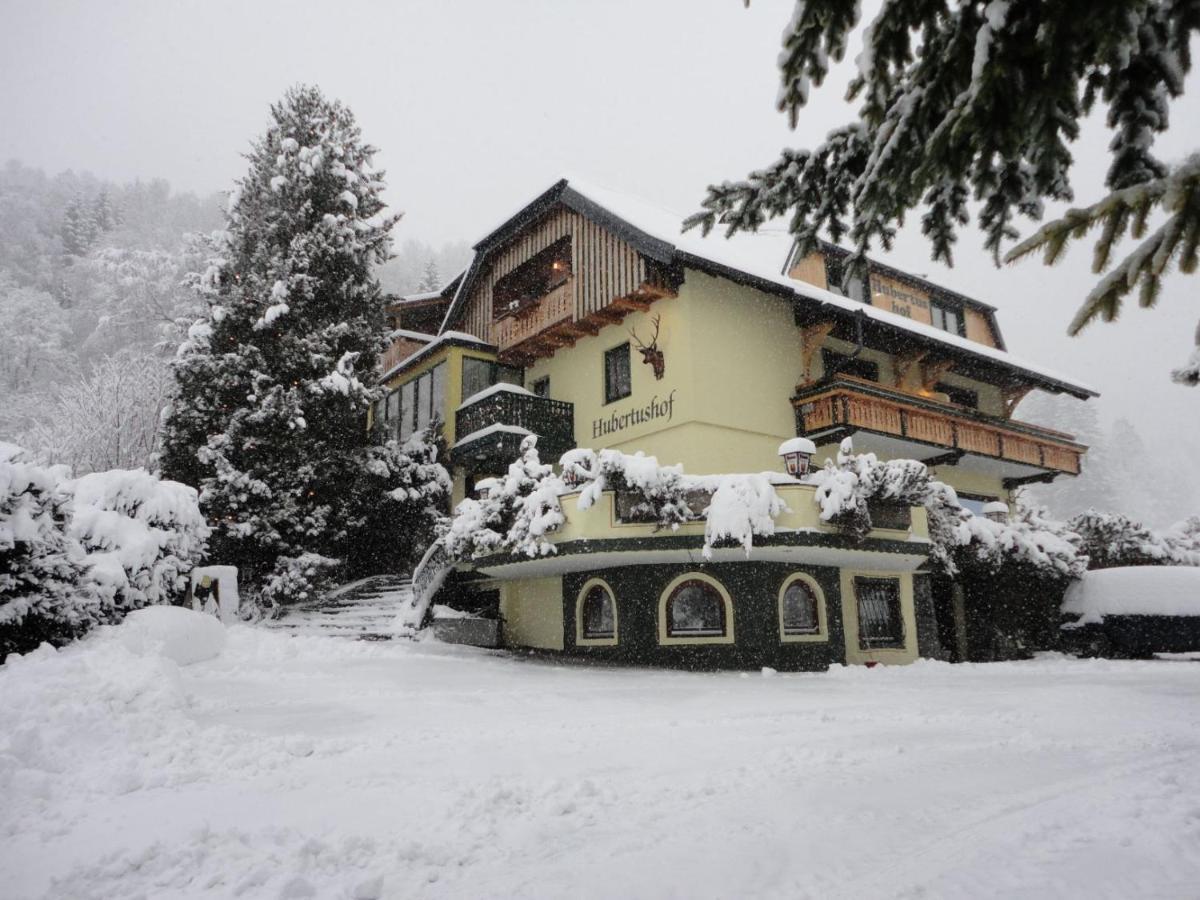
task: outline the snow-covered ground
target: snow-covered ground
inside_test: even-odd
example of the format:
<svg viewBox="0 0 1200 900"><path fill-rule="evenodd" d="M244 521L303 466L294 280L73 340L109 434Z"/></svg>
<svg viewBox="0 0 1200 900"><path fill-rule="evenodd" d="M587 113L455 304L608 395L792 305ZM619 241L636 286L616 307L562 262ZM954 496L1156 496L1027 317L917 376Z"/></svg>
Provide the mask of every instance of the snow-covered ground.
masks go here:
<svg viewBox="0 0 1200 900"><path fill-rule="evenodd" d="M63 652L43 650L0 668L0 896L16 898L589 897L1196 897L1200 882L1200 665L1193 662L1039 661L981 666L920 665L799 675L682 672L597 668L425 643L369 644L234 626L218 657L182 667L110 628Z"/></svg>

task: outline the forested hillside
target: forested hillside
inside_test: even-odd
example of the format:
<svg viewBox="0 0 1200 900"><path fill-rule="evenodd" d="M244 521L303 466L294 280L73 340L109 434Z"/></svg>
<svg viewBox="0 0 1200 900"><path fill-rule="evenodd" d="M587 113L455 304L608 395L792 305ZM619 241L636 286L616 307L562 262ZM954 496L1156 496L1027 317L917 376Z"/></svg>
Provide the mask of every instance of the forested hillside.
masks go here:
<svg viewBox="0 0 1200 900"><path fill-rule="evenodd" d="M66 462L79 472L150 464L157 447L158 416L171 384L167 364L181 335L198 311L198 297L184 284L186 273L204 267L205 234L220 226L220 195L175 194L164 180L118 184L70 171L53 176L11 161L0 170L0 435L29 448L49 462Z"/></svg>
<svg viewBox="0 0 1200 900"><path fill-rule="evenodd" d="M208 235L222 226L223 194L174 193L164 179L121 184L70 171L52 175L12 160L0 168L0 437L23 446L47 463L66 463L79 474L119 467L156 466L161 412L173 386L168 364L189 325L204 313L203 302L189 285L188 273L204 272L208 265ZM460 242L434 248L410 237L379 273L386 291L400 293L428 289L454 277L470 258L467 246Z"/></svg>

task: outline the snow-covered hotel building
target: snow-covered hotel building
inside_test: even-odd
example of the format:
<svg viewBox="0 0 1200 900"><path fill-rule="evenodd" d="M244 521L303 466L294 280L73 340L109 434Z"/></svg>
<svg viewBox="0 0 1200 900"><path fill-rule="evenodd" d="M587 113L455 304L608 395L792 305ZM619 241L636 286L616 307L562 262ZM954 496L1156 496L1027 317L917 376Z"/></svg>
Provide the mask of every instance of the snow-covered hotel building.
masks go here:
<svg viewBox="0 0 1200 900"><path fill-rule="evenodd" d="M1084 449L1069 436L1012 418L1019 400L1035 389L1087 398L1092 389L1007 353L993 307L879 263L847 297L837 290L844 253L834 246L797 260L785 235L742 235L733 240L680 233L679 217L637 200L564 178L478 242L469 268L441 292L401 299L391 310L399 330L384 362L383 383L390 392L378 415L400 437L440 416L459 499L473 491L476 479L504 472L526 434L535 433L544 462L576 446L646 453L694 474L781 471L780 444L799 435L816 442L818 466L850 434L856 450L922 460L970 506L1007 502L1018 485L1079 474ZM664 531L631 515L615 493L583 511L570 494L561 499L566 521L550 538L558 552L538 559L498 555L463 567L460 592L501 614L503 644L658 664L819 668L834 662L901 662L944 653L962 632L962 610L933 590L926 572L928 537L923 508L881 511L868 538L856 543L820 521L810 484L777 487L789 510L778 517L776 535L757 540L749 560L739 546L702 559L703 521Z"/></svg>

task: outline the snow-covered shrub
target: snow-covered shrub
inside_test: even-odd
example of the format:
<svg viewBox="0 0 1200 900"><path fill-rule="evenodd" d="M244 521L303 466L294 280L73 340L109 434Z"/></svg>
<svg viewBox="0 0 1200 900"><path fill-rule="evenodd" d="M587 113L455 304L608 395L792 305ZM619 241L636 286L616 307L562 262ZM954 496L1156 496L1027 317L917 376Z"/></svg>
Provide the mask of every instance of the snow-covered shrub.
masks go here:
<svg viewBox="0 0 1200 900"><path fill-rule="evenodd" d="M46 468L33 463L24 451L12 444L0 442L0 659L14 652L26 652L45 640L58 645L71 640L105 619L105 612L89 585L84 550L69 532L71 496L63 487L68 474L64 467Z"/></svg>
<svg viewBox="0 0 1200 900"><path fill-rule="evenodd" d="M851 438L846 438L841 443L835 460L827 460L824 468L814 474L814 480L818 485L815 498L821 509L820 520L837 526L855 538L862 539L872 528L870 505L876 501L910 506L921 505L929 494L931 481L926 466L918 461L906 459L880 461L874 453L854 454Z"/></svg>
<svg viewBox="0 0 1200 900"><path fill-rule="evenodd" d="M210 530L200 512L196 490L176 482L162 480L142 469L118 470L86 474L70 484L74 502L69 532L82 546L87 554L89 577L106 606L111 606L118 614L149 605L173 602L185 593L188 573L202 559Z"/></svg>
<svg viewBox="0 0 1200 900"><path fill-rule="evenodd" d="M906 459L879 461L874 453L854 454L851 439L842 441L837 457L813 476L818 485L815 498L821 509L821 518L860 540L872 529L870 505L882 502L925 507L928 517L932 560L935 566L950 576L964 569L994 573L1007 563L1025 564L1050 577L1077 577L1087 563L1080 550L1078 538L1067 525L1050 519L1038 510L1022 509L1008 522L997 522L963 510L952 487L931 478L924 463Z"/></svg>
<svg viewBox="0 0 1200 900"><path fill-rule="evenodd" d="M1073 517L1069 522L1081 539L1083 547L1089 558L1088 569L1100 569L1129 566L1163 564L1169 556L1168 547L1150 529L1122 514L1114 514L1090 509Z"/></svg>
<svg viewBox="0 0 1200 900"><path fill-rule="evenodd" d="M1200 515L1195 515L1173 525L1164 533L1164 537L1171 547L1176 558L1177 564L1184 565L1200 566Z"/></svg>
<svg viewBox="0 0 1200 900"><path fill-rule="evenodd" d="M333 583L333 573L340 564L339 560L314 553L303 553L293 557L279 557L274 569L266 578L260 593L260 604L275 609L288 605L315 599L331 587Z"/></svg>
<svg viewBox="0 0 1200 900"><path fill-rule="evenodd" d="M985 572L996 573L1006 564L1026 565L1042 576L1058 579L1072 579L1080 577L1087 567L1087 558L1081 547L1079 537L1069 525L1049 518L1040 509L1020 507L1008 522L997 522L984 517L967 514L961 518L955 533L955 542L952 557L957 569L973 568Z"/></svg>
<svg viewBox="0 0 1200 900"><path fill-rule="evenodd" d="M734 540L743 547L748 558L752 548L754 536L775 534L774 519L787 508L776 492L767 474L718 475L709 506L705 511L705 542L702 552L705 559L711 558L713 546L723 541Z"/></svg>
<svg viewBox="0 0 1200 900"><path fill-rule="evenodd" d="M537 436L531 435L522 440L520 458L511 464L505 476L479 485L487 490L482 500L468 498L460 503L442 541L449 557L464 560L501 552L515 553L531 557L543 556L555 552L555 547L544 537L564 523L559 497L566 489L561 479L554 474L552 466L541 462L536 448Z"/></svg>
<svg viewBox="0 0 1200 900"><path fill-rule="evenodd" d="M1189 539L1186 522L1181 524L1176 529L1161 535L1124 515L1100 512L1093 508L1070 519L1069 526L1081 537L1083 549L1089 557L1088 568L1092 570L1131 566L1197 564L1194 552L1189 545L1195 538L1194 533Z"/></svg>
<svg viewBox="0 0 1200 900"><path fill-rule="evenodd" d="M444 527L452 489L450 474L439 462L440 449L436 424L411 435L403 444L392 440L367 449L364 465L356 471L346 490L346 506L339 514L346 524L348 537L344 551L347 567L356 576L410 570Z"/></svg>
<svg viewBox="0 0 1200 900"><path fill-rule="evenodd" d="M684 475L682 465L660 466L657 459L640 452L631 455L605 448L598 452L582 448L569 451L561 459L564 482L574 487L582 486L578 507L584 510L594 505L605 491L613 491L619 494L631 494L636 499L628 513L639 521L649 520L661 527L677 528L680 524L696 517L689 506L689 496L704 488L695 480Z"/></svg>

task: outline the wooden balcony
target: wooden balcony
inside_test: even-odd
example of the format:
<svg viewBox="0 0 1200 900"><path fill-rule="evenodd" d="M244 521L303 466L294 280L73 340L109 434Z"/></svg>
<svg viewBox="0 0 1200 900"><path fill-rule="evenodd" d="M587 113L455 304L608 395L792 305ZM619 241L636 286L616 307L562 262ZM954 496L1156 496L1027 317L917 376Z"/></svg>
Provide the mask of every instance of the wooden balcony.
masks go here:
<svg viewBox="0 0 1200 900"><path fill-rule="evenodd" d="M573 279L568 279L541 298L528 303L515 311L500 318L493 323L492 342L496 344L499 352L503 354L550 331L556 327L570 322L574 317Z"/></svg>
<svg viewBox="0 0 1200 900"><path fill-rule="evenodd" d="M1047 480L1058 474L1079 475L1082 457L1087 448L1074 442L1071 435L1014 420L990 416L965 407L944 403L845 376L832 381L805 386L794 398L798 435L831 440L860 431L887 438L886 449L894 453L908 452L915 458L938 464L950 464L967 455L999 461L1009 486L1036 480Z"/></svg>
<svg viewBox="0 0 1200 900"><path fill-rule="evenodd" d="M509 390L497 390L457 410L455 428L457 442L450 452L454 462L466 463L472 461L484 470L499 470L516 459L521 442L527 434L538 435L538 451L543 462L554 463L564 453L575 446L573 404Z"/></svg>

